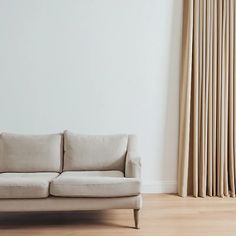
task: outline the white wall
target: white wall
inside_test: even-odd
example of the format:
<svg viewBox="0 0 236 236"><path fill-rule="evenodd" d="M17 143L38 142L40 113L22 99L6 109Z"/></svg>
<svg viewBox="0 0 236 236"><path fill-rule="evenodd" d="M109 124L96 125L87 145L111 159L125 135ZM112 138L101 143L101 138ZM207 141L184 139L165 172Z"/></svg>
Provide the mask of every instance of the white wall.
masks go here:
<svg viewBox="0 0 236 236"><path fill-rule="evenodd" d="M143 173L144 191L158 192L163 191L175 192L176 182L178 122L178 93L182 6L182 0L20 0L0 0L0 130L4 131L22 133L46 133L62 131L67 129L84 133L136 133L140 140L140 150L143 160Z"/></svg>

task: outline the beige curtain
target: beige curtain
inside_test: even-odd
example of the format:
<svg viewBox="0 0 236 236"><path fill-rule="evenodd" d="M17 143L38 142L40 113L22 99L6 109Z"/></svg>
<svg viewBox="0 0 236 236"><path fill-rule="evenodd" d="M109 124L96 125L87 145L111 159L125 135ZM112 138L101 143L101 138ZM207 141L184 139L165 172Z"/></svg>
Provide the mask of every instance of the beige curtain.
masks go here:
<svg viewBox="0 0 236 236"><path fill-rule="evenodd" d="M178 185L178 192L180 196L190 195L204 197L207 195L212 196L235 196L236 180L236 28L236 0L184 0L183 32L182 59L182 74L180 88L180 115L179 148Z"/></svg>

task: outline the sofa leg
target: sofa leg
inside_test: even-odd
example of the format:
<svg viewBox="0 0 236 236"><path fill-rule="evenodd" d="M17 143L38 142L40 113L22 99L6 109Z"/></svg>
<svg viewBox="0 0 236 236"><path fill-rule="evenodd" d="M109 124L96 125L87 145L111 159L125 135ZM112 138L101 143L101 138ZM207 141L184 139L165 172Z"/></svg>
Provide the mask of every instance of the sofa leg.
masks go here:
<svg viewBox="0 0 236 236"><path fill-rule="evenodd" d="M133 210L134 216L135 228L138 229L139 229L139 213L140 209L135 209Z"/></svg>

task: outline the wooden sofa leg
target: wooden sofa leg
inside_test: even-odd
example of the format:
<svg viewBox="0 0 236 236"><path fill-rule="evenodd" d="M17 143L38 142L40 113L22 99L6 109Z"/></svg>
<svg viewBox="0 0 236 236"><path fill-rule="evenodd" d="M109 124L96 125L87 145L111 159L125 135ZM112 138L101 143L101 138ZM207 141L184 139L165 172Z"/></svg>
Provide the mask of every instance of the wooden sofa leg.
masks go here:
<svg viewBox="0 0 236 236"><path fill-rule="evenodd" d="M139 213L140 209L135 209L133 210L134 216L135 228L138 229L139 229Z"/></svg>

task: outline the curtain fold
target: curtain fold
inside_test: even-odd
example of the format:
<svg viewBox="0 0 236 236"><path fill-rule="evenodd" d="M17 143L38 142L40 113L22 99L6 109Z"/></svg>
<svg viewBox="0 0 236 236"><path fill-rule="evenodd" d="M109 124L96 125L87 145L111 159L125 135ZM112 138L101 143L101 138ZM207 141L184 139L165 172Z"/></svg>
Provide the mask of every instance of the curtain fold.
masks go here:
<svg viewBox="0 0 236 236"><path fill-rule="evenodd" d="M182 72L180 88L179 151L178 174L178 192L180 196L194 195L195 197L216 196L222 197L229 196L235 197L236 173L236 92L236 83L235 79L236 75L236 4L235 0L184 0L183 25L182 56Z"/></svg>

